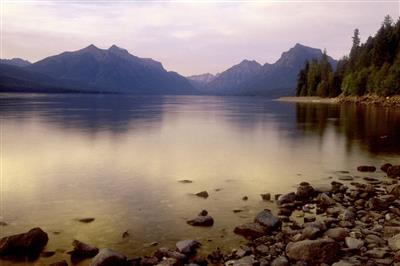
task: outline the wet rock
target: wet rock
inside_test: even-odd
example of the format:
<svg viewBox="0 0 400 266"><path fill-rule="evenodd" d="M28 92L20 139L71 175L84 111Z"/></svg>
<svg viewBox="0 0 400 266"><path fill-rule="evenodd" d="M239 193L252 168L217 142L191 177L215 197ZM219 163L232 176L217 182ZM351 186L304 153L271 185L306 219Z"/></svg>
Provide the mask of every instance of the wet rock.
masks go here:
<svg viewBox="0 0 400 266"><path fill-rule="evenodd" d="M122 238L126 238L130 236L129 232L127 231L125 231L124 233L123 231Z"/></svg>
<svg viewBox="0 0 400 266"><path fill-rule="evenodd" d="M388 168L392 166L392 164L388 163L386 163L382 165L380 169L384 172L387 173Z"/></svg>
<svg viewBox="0 0 400 266"><path fill-rule="evenodd" d="M398 234L388 239L388 246L389 246L391 250L396 251L400 250L400 234Z"/></svg>
<svg viewBox="0 0 400 266"><path fill-rule="evenodd" d="M270 251L269 247L267 245L262 244L260 245L259 245L256 247L256 251L261 254L264 255L268 254Z"/></svg>
<svg viewBox="0 0 400 266"><path fill-rule="evenodd" d="M315 227L309 226L307 227L305 227L302 231L301 238L302 240L307 239L311 239L311 240L315 239L321 234L321 230Z"/></svg>
<svg viewBox="0 0 400 266"><path fill-rule="evenodd" d="M384 258L388 253L386 249L380 248L374 248L364 253L366 257L381 259L379 258Z"/></svg>
<svg viewBox="0 0 400 266"><path fill-rule="evenodd" d="M382 211L387 209L391 203L391 201L388 201L388 200L376 197L373 197L369 199L367 203L368 208L375 210Z"/></svg>
<svg viewBox="0 0 400 266"><path fill-rule="evenodd" d="M253 257L255 256L249 255L251 256L246 256L238 260L231 260L226 262L225 265L228 266L248 266L257 265L258 263L258 261Z"/></svg>
<svg viewBox="0 0 400 266"><path fill-rule="evenodd" d="M63 261L59 261L54 263L49 264L49 266L68 266L68 264L66 260L61 260Z"/></svg>
<svg viewBox="0 0 400 266"><path fill-rule="evenodd" d="M44 251L40 253L40 257L44 257L46 258L54 256L56 252L54 251Z"/></svg>
<svg viewBox="0 0 400 266"><path fill-rule="evenodd" d="M338 227L336 228L332 228L327 230L324 234L324 235L337 241L343 241L348 235L348 231L346 228Z"/></svg>
<svg viewBox="0 0 400 266"><path fill-rule="evenodd" d="M174 266L179 265L178 260L177 260L173 258L168 258L164 259L160 262L155 265L159 266Z"/></svg>
<svg viewBox="0 0 400 266"><path fill-rule="evenodd" d="M83 243L83 242L76 240L75 239L72 243L73 249L74 247L73 251L70 252L72 260L74 261L78 261L82 259L89 258L91 258L97 255L99 251L99 250L97 247Z"/></svg>
<svg viewBox="0 0 400 266"><path fill-rule="evenodd" d="M213 225L214 224L214 220L211 216L205 215L207 216L199 216L191 220L189 220L186 222L190 225L195 226L199 226L208 227Z"/></svg>
<svg viewBox="0 0 400 266"><path fill-rule="evenodd" d="M340 261L333 264L331 265L334 266L353 266L354 264L347 261L341 260Z"/></svg>
<svg viewBox="0 0 400 266"><path fill-rule="evenodd" d="M158 258L156 257L146 256L141 259L140 264L142 266L150 266L157 265L158 263Z"/></svg>
<svg viewBox="0 0 400 266"><path fill-rule="evenodd" d="M387 173L388 177L393 178L400 177L400 165L392 165L394 166L390 166L387 170Z"/></svg>
<svg viewBox="0 0 400 266"><path fill-rule="evenodd" d="M82 223L90 223L94 221L95 219L96 218L89 217L88 218L84 218L78 219L77 220Z"/></svg>
<svg viewBox="0 0 400 266"><path fill-rule="evenodd" d="M176 245L177 251L184 254L190 254L195 253L196 249L200 246L200 243L194 240L183 240L176 243Z"/></svg>
<svg viewBox="0 0 400 266"><path fill-rule="evenodd" d="M206 198L210 197L209 196L208 192L206 191L202 191L195 194L195 195L199 197Z"/></svg>
<svg viewBox="0 0 400 266"><path fill-rule="evenodd" d="M186 184L193 183L193 181L192 180L184 179L182 180L177 181L180 183Z"/></svg>
<svg viewBox="0 0 400 266"><path fill-rule="evenodd" d="M198 216L207 216L208 215L208 211L206 210L202 210L199 214Z"/></svg>
<svg viewBox="0 0 400 266"><path fill-rule="evenodd" d="M327 206L331 206L336 204L336 201L331 198L326 194L325 193L321 193L317 198L317 203L318 201L319 205L327 207Z"/></svg>
<svg viewBox="0 0 400 266"><path fill-rule="evenodd" d="M296 195L293 191L292 193L288 193L288 194L281 195L278 197L277 202L280 205L290 203L294 203L296 200Z"/></svg>
<svg viewBox="0 0 400 266"><path fill-rule="evenodd" d="M357 169L358 171L363 172L374 172L376 171L376 167L374 166L370 166L364 165L362 166L358 166Z"/></svg>
<svg viewBox="0 0 400 266"><path fill-rule="evenodd" d="M289 266L289 262L288 260L285 256L281 256L277 258L272 261L271 266Z"/></svg>
<svg viewBox="0 0 400 266"><path fill-rule="evenodd" d="M263 226L268 230L271 230L276 228L280 226L281 223L280 220L273 215L270 210L265 209L256 215L254 222L258 223Z"/></svg>
<svg viewBox="0 0 400 266"><path fill-rule="evenodd" d="M346 237L345 239L345 243L348 248L351 249L359 249L364 245L364 241L354 238L350 237Z"/></svg>
<svg viewBox="0 0 400 266"><path fill-rule="evenodd" d="M393 195L398 198L400 198L400 184L396 184L394 185L388 186L387 188L387 192L392 195Z"/></svg>
<svg viewBox="0 0 400 266"><path fill-rule="evenodd" d="M338 180L345 181L350 181L354 180L354 177L347 175L345 176L340 176L339 175Z"/></svg>
<svg viewBox="0 0 400 266"><path fill-rule="evenodd" d="M48 235L42 229L38 228L34 228L25 233L3 237L0 241L0 257L22 258L26 258L30 260L35 259L39 256L41 252L46 245L48 241Z"/></svg>
<svg viewBox="0 0 400 266"><path fill-rule="evenodd" d="M242 197L243 202L244 201L247 201L248 200L248 196L246 196Z"/></svg>
<svg viewBox="0 0 400 266"><path fill-rule="evenodd" d="M216 248L218 249L212 252L212 253L207 256L207 258L211 263L216 264L220 264L221 261L223 261L224 257L223 253L221 252L219 248Z"/></svg>
<svg viewBox="0 0 400 266"><path fill-rule="evenodd" d="M126 266L127 262L127 260L125 256L113 250L106 248L104 248L99 251L97 255L93 258L90 264L90 266Z"/></svg>
<svg viewBox="0 0 400 266"><path fill-rule="evenodd" d="M269 193L264 193L266 194L261 194L262 200L266 201L270 201L271 199L271 194Z"/></svg>
<svg viewBox="0 0 400 266"><path fill-rule="evenodd" d="M313 187L308 183L306 182L302 182L298 187L296 193L296 197L301 200L308 199L313 196L315 192Z"/></svg>
<svg viewBox="0 0 400 266"><path fill-rule="evenodd" d="M326 263L330 264L336 260L340 246L338 243L333 240L329 239L319 239L317 240L305 240L297 242L290 242L286 247L286 253L288 257L292 260L298 261L302 261L306 262L311 265L318 265L322 263Z"/></svg>
<svg viewBox="0 0 400 266"><path fill-rule="evenodd" d="M244 236L246 238L254 239L262 236L265 235L266 231L266 228L258 223L246 223L236 227L235 226L234 233Z"/></svg>

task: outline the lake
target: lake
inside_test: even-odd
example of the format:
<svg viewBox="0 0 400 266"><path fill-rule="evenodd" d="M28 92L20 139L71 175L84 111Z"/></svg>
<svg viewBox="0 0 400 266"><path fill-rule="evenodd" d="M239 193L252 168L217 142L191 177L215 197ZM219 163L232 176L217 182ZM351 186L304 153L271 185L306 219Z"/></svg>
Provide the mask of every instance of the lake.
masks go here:
<svg viewBox="0 0 400 266"><path fill-rule="evenodd" d="M292 191L301 180L316 184L327 184L342 174L337 171L349 171L351 176L366 176L355 169L362 164L371 164L378 167L385 162L399 164L400 148L400 110L370 106L294 103L279 102L264 98L245 97L165 96L49 94L1 94L1 219L9 225L0 227L1 236L28 231L32 227L39 226L50 235L47 250L56 251L56 256L41 259L32 265L44 265L69 256L65 252L71 250L71 241L76 239L101 247L110 247L132 257L148 254L161 246L173 247L176 241L193 237L203 244L201 252L209 252L220 246L224 251L236 247L245 240L231 232L235 226L252 220L255 214L265 208L273 209L274 203L261 201L260 193L276 194ZM212 228L198 228L187 225L185 220L193 218L204 208L216 219ZM76 220L84 217L94 217L95 221L84 225ZM206 189L210 196L206 199L192 195ZM367 176L379 177L384 175L380 170ZM2 265L27 265L1 261ZM183 179L193 180L190 184L179 183ZM122 238L122 234L127 231L130 237ZM88 265L88 259L78 265ZM152 246L152 242L158 242L159 246ZM234 214L235 208L243 211ZM247 202L241 199L248 195Z"/></svg>

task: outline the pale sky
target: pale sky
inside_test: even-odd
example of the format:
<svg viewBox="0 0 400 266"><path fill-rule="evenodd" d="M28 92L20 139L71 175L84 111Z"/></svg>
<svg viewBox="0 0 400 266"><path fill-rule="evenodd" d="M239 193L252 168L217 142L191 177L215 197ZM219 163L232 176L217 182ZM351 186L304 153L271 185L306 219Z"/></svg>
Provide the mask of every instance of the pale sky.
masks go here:
<svg viewBox="0 0 400 266"><path fill-rule="evenodd" d="M2 18L1 37L1 58L21 57L32 62L66 51L74 51L92 44L102 48L108 48L113 44L126 49L132 54L141 57L149 57L161 62L166 69L178 72L183 75L220 72L245 59L254 59L262 64L275 62L283 52L298 43L322 49L326 48L329 55L338 59L348 52L351 46L351 38L354 28L359 28L362 41L377 31L385 15L389 13L396 21L400 14L400 0L384 1L342 1L338 0L334 1L276 1L183 1L130 1L126 0L112 1L77 1L46 1L0 0Z"/></svg>

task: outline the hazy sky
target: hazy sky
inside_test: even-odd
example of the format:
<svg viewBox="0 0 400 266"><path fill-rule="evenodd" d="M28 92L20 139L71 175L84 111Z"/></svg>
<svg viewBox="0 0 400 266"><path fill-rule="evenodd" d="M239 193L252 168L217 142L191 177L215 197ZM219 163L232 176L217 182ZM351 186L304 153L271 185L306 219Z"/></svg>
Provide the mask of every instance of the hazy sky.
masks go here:
<svg viewBox="0 0 400 266"><path fill-rule="evenodd" d="M376 32L387 13L397 20L400 13L400 0L390 1L286 1L164 1L39 1L1 0L2 11L1 58L20 57L34 62L48 56L85 47L92 43L101 48L107 48L113 44L125 48L131 53L140 57L149 57L162 62L166 69L173 70L185 75L209 72L214 73L222 71L244 59L254 59L263 64L276 62L282 52L299 43L318 48L326 48L329 54L337 59L349 51L352 33L355 27L360 29L362 41Z"/></svg>

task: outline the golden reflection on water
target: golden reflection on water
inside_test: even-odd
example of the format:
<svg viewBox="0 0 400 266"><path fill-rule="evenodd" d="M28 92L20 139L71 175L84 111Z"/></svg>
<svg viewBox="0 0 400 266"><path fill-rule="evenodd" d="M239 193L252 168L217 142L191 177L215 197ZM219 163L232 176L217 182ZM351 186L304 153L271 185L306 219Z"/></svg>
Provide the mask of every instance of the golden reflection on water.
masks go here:
<svg viewBox="0 0 400 266"><path fill-rule="evenodd" d="M233 97L130 97L83 95L3 95L1 100L3 143L3 218L9 225L1 228L1 236L26 231L33 226L40 226L51 235L47 250L58 250L54 257L39 260L36 264L41 265L67 257L65 251L70 250L72 240L77 239L102 247L111 247L131 257L147 254L157 248L147 245L155 240L162 246L173 246L176 241L186 238L196 238L202 242L204 252L220 246L228 250L244 240L232 234L233 226L252 220L256 212L264 208L273 208L273 204L262 202L259 194L267 192L274 194L292 190L299 182L326 183L336 170L350 170L353 174L357 165L371 163L377 165L398 160L400 144L397 136L400 131L399 111L373 107L357 108L350 106L281 103L264 99ZM186 225L185 220L195 216L203 209L207 209L217 223L211 228L194 228ZM190 195L205 189L211 196L206 200ZM95 222L81 225L75 218L96 217ZM194 180L192 184L177 183L181 179ZM121 236L127 229L131 235L123 240ZM233 214L232 209L244 209L240 214ZM241 200L244 195L250 196L248 201Z"/></svg>

